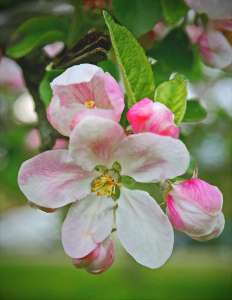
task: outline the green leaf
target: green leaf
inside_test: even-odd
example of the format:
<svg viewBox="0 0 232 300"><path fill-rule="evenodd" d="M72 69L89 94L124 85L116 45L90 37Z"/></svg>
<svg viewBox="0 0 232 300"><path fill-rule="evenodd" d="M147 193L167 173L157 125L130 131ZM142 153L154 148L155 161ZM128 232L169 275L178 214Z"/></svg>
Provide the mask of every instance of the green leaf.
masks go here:
<svg viewBox="0 0 232 300"><path fill-rule="evenodd" d="M199 101L199 100L192 99L187 101L186 110L184 116L182 120L182 122L195 122L200 121L206 118L207 114L206 110L202 107Z"/></svg>
<svg viewBox="0 0 232 300"><path fill-rule="evenodd" d="M147 32L155 26L155 25L163 15L162 6L160 0L145 0L147 1L141 0L113 0L114 10L115 8L115 14L116 18L120 21L120 23L130 30L136 38Z"/></svg>
<svg viewBox="0 0 232 300"><path fill-rule="evenodd" d="M126 95L125 98L125 106L123 111L121 117L119 124L126 129L130 124L127 118L127 113L129 109L128 106L128 99Z"/></svg>
<svg viewBox="0 0 232 300"><path fill-rule="evenodd" d="M14 58L19 58L25 55L34 49L48 44L57 41L65 41L68 32L69 23L66 19L62 19L58 17L37 17L27 21L18 28L14 35L24 35L23 39L16 44L8 48L7 53L10 56Z"/></svg>
<svg viewBox="0 0 232 300"><path fill-rule="evenodd" d="M184 15L186 15L190 8L185 4L184 0L162 0L162 4L164 12L165 17L169 22L174 23L178 22Z"/></svg>
<svg viewBox="0 0 232 300"><path fill-rule="evenodd" d="M156 93L155 100L162 103L168 107L175 115L175 119L174 120L177 126L181 121L185 112L186 106L187 89L187 85L186 81L183 76L179 75L181 74L176 74L174 78L168 82L164 82L163 84L159 85L156 91Z"/></svg>
<svg viewBox="0 0 232 300"><path fill-rule="evenodd" d="M154 64L152 65L152 69L154 78L155 86L157 86L165 81L168 81L172 72L172 70L164 63L160 61L158 61Z"/></svg>
<svg viewBox="0 0 232 300"><path fill-rule="evenodd" d="M45 76L39 87L40 98L41 98L45 105L47 109L51 101L52 95L53 95L52 90L50 86L50 84L53 80L64 72L64 70L50 70L52 71L48 71Z"/></svg>
<svg viewBox="0 0 232 300"><path fill-rule="evenodd" d="M117 65L111 60L109 59L98 63L98 66L102 68L105 71L103 72L107 72L109 73L114 77L117 82L119 81L119 71Z"/></svg>
<svg viewBox="0 0 232 300"><path fill-rule="evenodd" d="M186 70L191 70L193 66L194 60L193 52L190 48L190 43L188 38L182 29L175 29L169 34L159 43L154 43L154 48L148 51L147 55L152 57L157 60L165 62L167 66L173 70L173 71L182 72Z"/></svg>
<svg viewBox="0 0 232 300"><path fill-rule="evenodd" d="M133 36L126 28L116 24L109 14L104 11L103 13L107 25L109 29L112 42L115 52L117 58L121 69L126 91L128 97L129 105L133 105L146 97L153 100L155 88L154 83L153 76L150 63L147 58L143 49L142 48Z"/></svg>

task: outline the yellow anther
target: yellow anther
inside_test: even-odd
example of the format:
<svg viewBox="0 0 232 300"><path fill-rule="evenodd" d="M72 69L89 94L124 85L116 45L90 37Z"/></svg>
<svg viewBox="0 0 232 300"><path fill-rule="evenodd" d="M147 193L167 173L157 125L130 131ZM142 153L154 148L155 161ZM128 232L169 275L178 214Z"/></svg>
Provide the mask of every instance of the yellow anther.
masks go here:
<svg viewBox="0 0 232 300"><path fill-rule="evenodd" d="M117 185L120 187L122 187L122 185L117 183L113 178L112 180L112 176L108 174L106 175L105 176L102 172L101 175L101 179L99 180L94 180L95 187L90 190L93 192L97 192L97 196L107 195L108 199L110 197L112 193L115 194L115 185Z"/></svg>
<svg viewBox="0 0 232 300"><path fill-rule="evenodd" d="M105 174L101 173L101 177L104 177L104 175Z"/></svg>
<svg viewBox="0 0 232 300"><path fill-rule="evenodd" d="M116 184L119 186L117 187L122 187L122 185L120 184Z"/></svg>
<svg viewBox="0 0 232 300"><path fill-rule="evenodd" d="M112 195L110 194L108 194L107 197L108 198Z"/></svg>
<svg viewBox="0 0 232 300"><path fill-rule="evenodd" d="M94 101L88 101L90 102L85 102L85 104L84 105L88 108L93 108L97 107L93 104L95 104Z"/></svg>
<svg viewBox="0 0 232 300"><path fill-rule="evenodd" d="M113 194L115 194L115 191L112 191Z"/></svg>
<svg viewBox="0 0 232 300"><path fill-rule="evenodd" d="M98 182L97 180L94 180L94 183L95 185L99 183Z"/></svg>
<svg viewBox="0 0 232 300"><path fill-rule="evenodd" d="M107 177L107 178L111 178L112 176L108 174Z"/></svg>

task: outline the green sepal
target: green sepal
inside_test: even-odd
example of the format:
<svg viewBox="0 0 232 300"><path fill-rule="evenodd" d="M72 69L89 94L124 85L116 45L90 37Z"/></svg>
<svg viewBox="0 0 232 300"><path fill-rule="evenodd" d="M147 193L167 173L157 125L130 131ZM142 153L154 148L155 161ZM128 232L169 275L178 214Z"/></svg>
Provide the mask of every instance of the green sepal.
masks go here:
<svg viewBox="0 0 232 300"><path fill-rule="evenodd" d="M115 201L119 199L120 195L120 189L116 184L115 187L115 194L111 193L111 198Z"/></svg>
<svg viewBox="0 0 232 300"><path fill-rule="evenodd" d="M121 165L116 161L112 164L112 169L113 169L120 173L122 169Z"/></svg>

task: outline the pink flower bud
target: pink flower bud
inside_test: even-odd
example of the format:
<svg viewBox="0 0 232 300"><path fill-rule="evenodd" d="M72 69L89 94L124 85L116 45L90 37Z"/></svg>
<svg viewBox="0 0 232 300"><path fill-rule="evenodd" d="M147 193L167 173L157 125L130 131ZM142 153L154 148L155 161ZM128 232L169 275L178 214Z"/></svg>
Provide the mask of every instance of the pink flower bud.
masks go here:
<svg viewBox="0 0 232 300"><path fill-rule="evenodd" d="M135 134L145 132L150 132L161 135L166 136L170 136L174 138L179 138L179 131L178 127L174 124L174 114L171 110L161 103L157 102L153 103L152 101L145 97L144 99L135 104L128 112L127 115L128 121L131 123L133 132Z"/></svg>
<svg viewBox="0 0 232 300"><path fill-rule="evenodd" d="M103 272L109 268L112 264L114 260L114 244L109 235L103 242L99 243L95 249L86 256L82 258L74 258L73 261L74 266L79 269L84 269L89 273L94 274L98 274Z"/></svg>
<svg viewBox="0 0 232 300"><path fill-rule="evenodd" d="M217 237L222 231L224 227L224 217L221 211L223 202L223 197L218 188L207 183L202 180L195 178L176 184L172 184L172 188L167 197L167 205L166 212L173 227L184 232L193 238L198 240L205 241Z"/></svg>

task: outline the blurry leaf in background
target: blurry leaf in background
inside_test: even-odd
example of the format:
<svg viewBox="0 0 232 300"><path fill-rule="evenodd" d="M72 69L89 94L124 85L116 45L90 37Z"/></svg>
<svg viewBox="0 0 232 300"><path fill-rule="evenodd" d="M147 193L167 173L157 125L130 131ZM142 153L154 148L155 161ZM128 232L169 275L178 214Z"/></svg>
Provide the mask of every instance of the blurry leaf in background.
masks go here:
<svg viewBox="0 0 232 300"><path fill-rule="evenodd" d="M163 14L161 2L160 0L132 0L134 1L128 0L113 0L113 3L115 11L115 15L119 22L132 32L135 37L137 38L151 29L152 29L162 16Z"/></svg>
<svg viewBox="0 0 232 300"><path fill-rule="evenodd" d="M154 78L155 86L157 87L162 83L169 80L170 76L172 72L172 71L165 63L161 61L157 61L152 65L152 69Z"/></svg>
<svg viewBox="0 0 232 300"><path fill-rule="evenodd" d="M105 71L103 72L107 72L109 73L114 77L117 82L119 81L119 71L117 66L112 60L108 59L109 60L106 60L102 62L98 63L98 66L102 68Z"/></svg>
<svg viewBox="0 0 232 300"><path fill-rule="evenodd" d="M154 44L153 48L147 52L147 55L152 57L157 60L165 62L173 71L181 72L192 69L194 61L194 57L192 51L189 47L190 47L190 43L188 37L182 29L175 29L169 34L161 41Z"/></svg>
<svg viewBox="0 0 232 300"><path fill-rule="evenodd" d="M176 74L174 78L171 80L167 82L165 82L158 86L156 90L155 101L162 103L168 107L175 115L175 119L174 120L177 126L181 121L185 112L186 106L187 89L187 85L186 81L183 76L179 75L181 74Z"/></svg>
<svg viewBox="0 0 232 300"><path fill-rule="evenodd" d="M52 17L39 17L33 18L27 21L20 26L13 36L20 35L24 35L24 38L19 42L14 45L9 47L7 51L8 55L14 58L19 58L25 55L34 49L58 41L65 41L68 33L69 25L68 20L62 18L56 17L50 16Z"/></svg>
<svg viewBox="0 0 232 300"><path fill-rule="evenodd" d="M179 21L182 17L186 15L190 8L185 4L184 0L162 0L162 4L164 12L165 18L171 23L175 23Z"/></svg>
<svg viewBox="0 0 232 300"><path fill-rule="evenodd" d="M104 15L106 23L109 28L111 39L115 52L117 58L121 69L126 91L128 97L129 105L132 105L146 97L152 100L154 99L154 93L155 89L152 70L151 69L151 65L142 48L130 32L126 28L116 24L109 14L104 11Z"/></svg>
<svg viewBox="0 0 232 300"><path fill-rule="evenodd" d="M206 118L207 114L206 110L202 107L199 101L200 100L190 99L192 100L188 100L186 104L186 110L184 116L182 120L182 122L195 122L200 121Z"/></svg>
<svg viewBox="0 0 232 300"><path fill-rule="evenodd" d="M64 72L64 70L50 70L49 72L48 70L44 78L39 87L39 91L41 99L44 103L46 108L47 109L51 101L53 93L52 92L52 88L51 90L50 84L53 80Z"/></svg>

